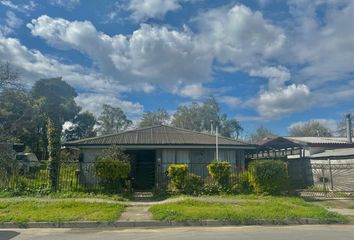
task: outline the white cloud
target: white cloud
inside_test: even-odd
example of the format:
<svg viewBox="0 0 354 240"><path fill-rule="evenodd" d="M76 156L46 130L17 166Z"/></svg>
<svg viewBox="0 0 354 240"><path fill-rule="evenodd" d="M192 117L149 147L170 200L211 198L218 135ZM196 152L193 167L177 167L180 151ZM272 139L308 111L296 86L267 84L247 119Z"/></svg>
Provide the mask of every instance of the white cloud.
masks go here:
<svg viewBox="0 0 354 240"><path fill-rule="evenodd" d="M299 72L299 77L307 81L307 84L312 87L321 87L329 81L341 81L351 76L354 71L353 57L354 55L354 33L352 23L354 16L354 2L346 0L340 1L329 1L317 0L315 1L290 1L289 6L294 19L295 25L290 27L293 29L292 37L289 42L289 50L286 54L291 57L290 61L303 66ZM318 12L324 17L318 18Z"/></svg>
<svg viewBox="0 0 354 240"><path fill-rule="evenodd" d="M0 36L2 36L4 37L13 33L15 29L21 26L23 22L22 19L18 18L15 13L11 11L7 11L6 14L5 24L4 25L0 25Z"/></svg>
<svg viewBox="0 0 354 240"><path fill-rule="evenodd" d="M160 27L144 24L130 36L118 34L111 37L101 32L98 32L90 22L86 21L75 21L71 22L60 18L52 18L45 15L31 21L33 22L27 25L31 30L32 34L43 38L52 46L62 49L75 49L89 56L99 67L104 74L111 77L119 79L126 84L148 83L151 85L159 85L166 89L172 89L181 82L188 83L196 83L209 80L211 69L212 56L207 52L203 52L195 41L192 33L187 30L180 32L175 30L171 30L164 26Z"/></svg>
<svg viewBox="0 0 354 240"><path fill-rule="evenodd" d="M51 5L55 5L58 6L63 7L70 10L71 9L75 8L76 6L80 4L80 0L49 0L49 2Z"/></svg>
<svg viewBox="0 0 354 240"><path fill-rule="evenodd" d="M182 0L129 0L128 7L127 5L128 10L132 11L132 15L131 17L137 21L138 21L151 18L163 18L167 12L171 11L175 11L181 8L180 2L184 1Z"/></svg>
<svg viewBox="0 0 354 240"><path fill-rule="evenodd" d="M213 51L217 60L224 64L230 64L238 69L243 69L256 66L269 59L280 50L284 43L286 37L282 29L273 25L264 19L262 13L258 11L254 11L243 5L236 5L231 8L224 7L210 10L197 17L196 20L199 26L199 41L207 50Z"/></svg>
<svg viewBox="0 0 354 240"><path fill-rule="evenodd" d="M242 102L239 98L231 96L220 96L222 97L218 97L218 99L220 102L225 104L231 108L236 108L240 106L241 106L241 102Z"/></svg>
<svg viewBox="0 0 354 240"><path fill-rule="evenodd" d="M272 90L283 87L285 82L289 80L291 76L289 70L282 66L273 67L275 66L271 67L264 67L256 69L251 69L250 74L250 76L254 76L267 78L269 79L268 88Z"/></svg>
<svg viewBox="0 0 354 240"><path fill-rule="evenodd" d="M300 111L309 107L311 103L310 98L310 92L309 88L305 85L298 85L292 84L283 89L279 89L275 91L262 91L258 99L251 104L255 106L258 112L263 118L270 119L279 118L284 116L293 112Z"/></svg>
<svg viewBox="0 0 354 240"><path fill-rule="evenodd" d="M86 110L91 110L97 113L103 103L113 104L120 106L130 115L134 116L142 111L143 107L138 103L134 103L120 99L120 93L130 91L131 89L122 85L113 79L108 78L92 70L88 69L76 64L70 65L64 64L53 58L44 55L39 51L29 49L22 45L17 39L11 38L0 38L0 56L6 56L6 60L16 68L19 70L21 79L29 87L37 80L43 78L47 78L63 76L63 80L67 81L70 84L78 89L82 92L78 97L78 104Z"/></svg>
<svg viewBox="0 0 354 240"><path fill-rule="evenodd" d="M37 4L33 1L29 1L28 4L14 4L12 1L8 0L1 0L0 3L5 6L16 11L24 13L28 15L36 8Z"/></svg>
<svg viewBox="0 0 354 240"><path fill-rule="evenodd" d="M119 99L114 95L109 95L102 93L103 94L91 93L83 93L85 94L81 94L75 99L77 103L81 106L82 106L84 111L89 111L93 113L97 116L102 112L102 105L104 104L108 104L115 107L120 107L126 114L127 112L128 117L134 117L139 116L143 113L144 109L144 108L141 104L137 103L132 103L132 102Z"/></svg>
<svg viewBox="0 0 354 240"><path fill-rule="evenodd" d="M181 88L176 90L175 92L180 95L185 97L189 97L193 99L198 99L208 93L208 89L204 88L201 84L189 84L191 85L187 85Z"/></svg>

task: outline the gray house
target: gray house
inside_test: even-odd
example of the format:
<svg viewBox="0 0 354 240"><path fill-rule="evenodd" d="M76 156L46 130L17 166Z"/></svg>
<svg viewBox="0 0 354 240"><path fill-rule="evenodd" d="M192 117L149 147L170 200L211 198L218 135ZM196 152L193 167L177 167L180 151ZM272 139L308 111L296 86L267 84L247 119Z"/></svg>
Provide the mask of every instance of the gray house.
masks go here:
<svg viewBox="0 0 354 240"><path fill-rule="evenodd" d="M132 167L133 188L140 190L145 190L150 189L164 182L166 178L166 172L169 165L176 163L183 163L189 165L190 171L201 176L207 176L207 165L216 159L216 139L215 135L203 133L162 125L126 131L120 133L95 137L69 142L64 145L67 147L74 147L80 149L81 153L81 161L84 163L93 163L102 150L116 144L130 156ZM255 145L248 144L241 141L220 136L218 139L219 153L219 160L230 162L234 171L242 171L245 167L245 159L246 151L256 149Z"/></svg>

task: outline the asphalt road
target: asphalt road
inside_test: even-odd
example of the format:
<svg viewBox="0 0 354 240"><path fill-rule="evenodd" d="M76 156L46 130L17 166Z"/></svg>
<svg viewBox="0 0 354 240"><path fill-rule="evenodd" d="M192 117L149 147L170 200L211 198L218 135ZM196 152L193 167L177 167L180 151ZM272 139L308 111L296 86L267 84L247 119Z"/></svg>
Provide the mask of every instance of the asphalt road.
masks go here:
<svg viewBox="0 0 354 240"><path fill-rule="evenodd" d="M0 240L70 240L89 240L93 239L108 240L138 240L143 239L160 240L164 239L169 240L193 239L198 240L252 240L256 239L267 240L320 240L354 240L354 225L307 225L305 226L257 226L235 227L194 227L174 228L152 229L124 229L126 230L108 229L0 229Z"/></svg>

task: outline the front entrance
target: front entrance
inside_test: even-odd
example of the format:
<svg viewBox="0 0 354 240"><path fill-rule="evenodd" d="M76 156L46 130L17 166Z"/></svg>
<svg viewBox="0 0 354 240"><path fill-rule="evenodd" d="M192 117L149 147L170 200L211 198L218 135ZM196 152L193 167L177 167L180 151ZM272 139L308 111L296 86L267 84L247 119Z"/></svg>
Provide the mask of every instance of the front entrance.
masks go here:
<svg viewBox="0 0 354 240"><path fill-rule="evenodd" d="M156 158L155 154L155 150L130 150L125 152L130 155L132 171L131 174L133 180L132 185L134 190L152 190L154 186L155 182L155 160Z"/></svg>

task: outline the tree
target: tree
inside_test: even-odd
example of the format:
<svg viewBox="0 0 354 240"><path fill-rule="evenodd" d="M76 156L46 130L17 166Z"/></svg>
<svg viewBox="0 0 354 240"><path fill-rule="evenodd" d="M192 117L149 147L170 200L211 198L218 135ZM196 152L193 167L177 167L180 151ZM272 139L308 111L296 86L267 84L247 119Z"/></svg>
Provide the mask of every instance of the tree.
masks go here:
<svg viewBox="0 0 354 240"><path fill-rule="evenodd" d="M73 99L77 96L76 90L60 78L52 78L50 79L41 79L34 84L31 91L32 95L40 107L41 111L45 114L47 122L48 153L49 157L49 162L48 166L50 182L52 190L56 191L58 186L59 171L60 165L60 156L62 124L66 121L72 120L80 110Z"/></svg>
<svg viewBox="0 0 354 240"><path fill-rule="evenodd" d="M105 104L103 106L103 110L98 119L98 124L99 128L98 129L99 133L103 135L106 134L110 134L117 133L121 131L125 130L130 126L132 125L132 121L128 119L124 112L123 112L121 108L117 107L113 107L109 105Z"/></svg>
<svg viewBox="0 0 354 240"><path fill-rule="evenodd" d="M167 124L170 118L170 117L166 110L159 108L158 110L154 112L152 111L145 112L142 117L140 124L139 122L139 127L148 127L163 124Z"/></svg>
<svg viewBox="0 0 354 240"><path fill-rule="evenodd" d="M95 118L93 114L89 112L85 112L79 113L74 119L72 122L73 125L64 131L64 137L65 141L69 141L76 140L89 137L93 137L96 136L96 132L94 128L96 123L97 123Z"/></svg>
<svg viewBox="0 0 354 240"><path fill-rule="evenodd" d="M0 93L0 141L5 142L22 142L27 146L33 151L37 151L37 144L40 138L39 129L43 122L38 108L31 96L31 95L26 92L21 90L11 89L6 89Z"/></svg>
<svg viewBox="0 0 354 240"><path fill-rule="evenodd" d="M343 119L338 122L337 124L336 135L339 137L347 137L347 129L346 116L343 116ZM351 114L352 130L352 136L354 136L353 125L353 118L354 114L352 112Z"/></svg>
<svg viewBox="0 0 354 240"><path fill-rule="evenodd" d="M260 126L250 135L248 141L252 143L257 143L264 139L264 138L268 137L275 136L271 129L267 128L264 126Z"/></svg>
<svg viewBox="0 0 354 240"><path fill-rule="evenodd" d="M19 73L8 63L0 63L0 91L2 91L5 89L13 88L17 89L21 87L21 85L19 81Z"/></svg>
<svg viewBox="0 0 354 240"><path fill-rule="evenodd" d="M237 138L242 130L240 123L234 119L228 119L227 115L221 112L219 105L215 98L211 96L204 102L202 104L194 103L188 106L181 106L177 108L177 110L173 116L172 125L176 127L202 132L209 132L211 127L211 121L213 121L215 127L217 125L219 126L220 134L227 137L233 137Z"/></svg>
<svg viewBox="0 0 354 240"><path fill-rule="evenodd" d="M290 136L297 137L330 137L332 136L332 132L329 128L319 121L315 120L311 120L311 121L306 122L293 125L288 128L288 132Z"/></svg>

